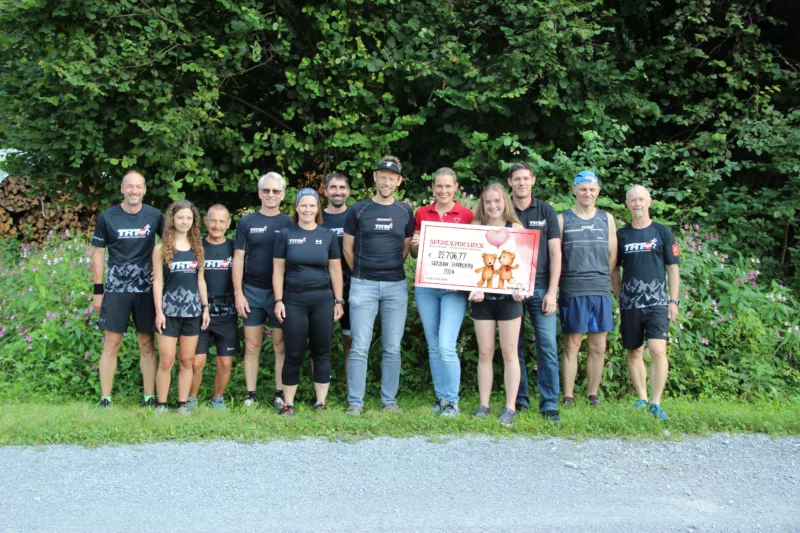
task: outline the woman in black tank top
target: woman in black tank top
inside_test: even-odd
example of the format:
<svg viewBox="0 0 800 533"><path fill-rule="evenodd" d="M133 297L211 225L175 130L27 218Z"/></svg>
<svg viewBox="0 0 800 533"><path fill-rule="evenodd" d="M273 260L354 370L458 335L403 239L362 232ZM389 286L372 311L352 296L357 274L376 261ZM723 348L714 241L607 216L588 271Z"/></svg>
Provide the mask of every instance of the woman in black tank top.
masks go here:
<svg viewBox="0 0 800 533"><path fill-rule="evenodd" d="M489 413L489 403L493 381L493 361L495 349L495 331L499 328L499 336L504 365L504 380L506 396L506 406L499 418L500 423L511 425L516 414L514 408L520 380L520 367L517 347L522 315L522 302L526 295L516 292L511 296L502 294L486 293L480 290L471 291L469 298L471 302L470 316L473 320L479 352L478 373L478 385L481 405L475 413L476 417L485 418ZM499 183L492 183L485 188L476 207L473 224L523 229L504 186Z"/></svg>
<svg viewBox="0 0 800 533"><path fill-rule="evenodd" d="M207 328L210 320L206 285L203 272L204 256L199 227L199 214L193 204L185 199L174 203L168 208L163 242L156 245L153 254L153 294L156 311L156 329L158 333L159 363L156 378L157 403L155 407L157 412L165 412L172 371L179 343L178 412L189 415L187 402L193 377L192 365L200 330Z"/></svg>

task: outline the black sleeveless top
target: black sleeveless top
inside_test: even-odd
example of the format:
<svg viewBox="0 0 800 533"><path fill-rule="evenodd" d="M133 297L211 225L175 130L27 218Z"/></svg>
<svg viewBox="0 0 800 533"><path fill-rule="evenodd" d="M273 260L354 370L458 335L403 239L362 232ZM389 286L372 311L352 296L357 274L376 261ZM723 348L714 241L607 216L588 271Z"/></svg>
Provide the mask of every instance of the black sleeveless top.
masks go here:
<svg viewBox="0 0 800 533"><path fill-rule="evenodd" d="M165 316L172 317L198 317L202 315L202 311L198 285L198 277L199 265L193 251L175 251L171 265L164 265L164 284L162 300L162 310Z"/></svg>

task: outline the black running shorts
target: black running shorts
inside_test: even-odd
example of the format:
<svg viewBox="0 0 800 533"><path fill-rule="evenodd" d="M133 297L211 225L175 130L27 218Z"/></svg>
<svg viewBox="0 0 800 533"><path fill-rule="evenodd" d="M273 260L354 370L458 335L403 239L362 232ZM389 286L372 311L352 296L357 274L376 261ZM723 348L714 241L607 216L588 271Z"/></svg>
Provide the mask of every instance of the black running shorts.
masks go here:
<svg viewBox="0 0 800 533"><path fill-rule="evenodd" d="M504 321L513 320L522 316L523 309L522 302L518 302L510 298L495 300L485 300L481 302L471 302L470 311L470 317L474 320L485 320Z"/></svg>
<svg viewBox="0 0 800 533"><path fill-rule="evenodd" d="M149 333L155 331L155 310L152 292L138 293L106 292L103 297L97 325L100 329L111 332L124 333L128 330L129 322L132 314L135 327L138 333Z"/></svg>
<svg viewBox="0 0 800 533"><path fill-rule="evenodd" d="M621 310L621 335L623 347L628 350L634 350L640 348L644 343L644 339L660 339L667 340L669 328L668 306L653 306L651 307Z"/></svg>
<svg viewBox="0 0 800 533"><path fill-rule="evenodd" d="M202 317L166 317L166 324L161 333L163 336L175 338L182 336L198 336L201 330Z"/></svg>
<svg viewBox="0 0 800 533"><path fill-rule="evenodd" d="M196 350L196 354L207 354L212 342L217 347L217 356L237 356L241 354L241 346L240 342L238 322L235 317L212 317L209 326L205 331L200 330L199 338Z"/></svg>

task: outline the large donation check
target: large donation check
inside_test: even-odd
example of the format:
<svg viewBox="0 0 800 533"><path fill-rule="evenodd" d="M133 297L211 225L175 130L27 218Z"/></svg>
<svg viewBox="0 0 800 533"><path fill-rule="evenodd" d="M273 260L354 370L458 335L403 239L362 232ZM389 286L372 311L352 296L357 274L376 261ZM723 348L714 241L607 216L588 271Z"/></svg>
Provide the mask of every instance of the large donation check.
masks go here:
<svg viewBox="0 0 800 533"><path fill-rule="evenodd" d="M514 289L529 293L533 290L538 256L539 232L522 229L434 222L422 222L415 280L415 286L511 294Z"/></svg>

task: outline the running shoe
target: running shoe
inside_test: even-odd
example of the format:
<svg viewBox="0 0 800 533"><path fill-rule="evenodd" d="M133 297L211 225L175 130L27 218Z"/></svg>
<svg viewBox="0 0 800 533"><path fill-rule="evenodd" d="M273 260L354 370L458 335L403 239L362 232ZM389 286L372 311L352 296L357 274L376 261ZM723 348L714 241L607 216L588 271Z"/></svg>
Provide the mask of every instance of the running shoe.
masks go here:
<svg viewBox="0 0 800 533"><path fill-rule="evenodd" d="M502 413L498 419L500 423L507 426L512 426L513 422L517 412L509 408L505 408Z"/></svg>
<svg viewBox="0 0 800 533"><path fill-rule="evenodd" d="M290 417L294 417L295 415L295 409L293 405L289 404L283 404L279 414L284 415Z"/></svg>
<svg viewBox="0 0 800 533"><path fill-rule="evenodd" d="M198 406L198 402L196 397L190 396L189 395L187 402L187 406L191 409L195 408Z"/></svg>
<svg viewBox="0 0 800 533"><path fill-rule="evenodd" d="M564 396L562 404L566 407L569 407L574 406L574 398L572 397L568 397Z"/></svg>
<svg viewBox="0 0 800 533"><path fill-rule="evenodd" d="M387 403L389 404L384 404L382 407L382 411L385 412L400 412L400 410L399 406L395 403Z"/></svg>
<svg viewBox="0 0 800 533"><path fill-rule="evenodd" d="M650 405L650 411L653 416L665 422L669 421L669 418L660 405L652 403Z"/></svg>
<svg viewBox="0 0 800 533"><path fill-rule="evenodd" d="M457 403L447 402L442 412L442 416L447 417L455 417L460 415L460 409Z"/></svg>
<svg viewBox="0 0 800 533"><path fill-rule="evenodd" d="M272 402L273 407L280 412L282 410L285 404L283 397L283 391L276 391L275 395Z"/></svg>
<svg viewBox="0 0 800 533"><path fill-rule="evenodd" d="M227 410L228 408L226 405L223 397L220 397L213 399L210 403L211 408L216 409L223 410Z"/></svg>
<svg viewBox="0 0 800 533"><path fill-rule="evenodd" d="M361 416L361 415L363 411L363 407L358 405L350 405L347 409L345 413L346 415L351 416Z"/></svg>
<svg viewBox="0 0 800 533"><path fill-rule="evenodd" d="M167 413L168 409L166 404L160 404L156 403L154 407L154 413L158 415L162 415Z"/></svg>
<svg viewBox="0 0 800 533"><path fill-rule="evenodd" d="M431 410L432 414L436 415L443 414L443 413L448 402L443 398L436 400Z"/></svg>
<svg viewBox="0 0 800 533"><path fill-rule="evenodd" d="M560 415L558 410L545 410L541 411L541 415L549 420L555 425L559 424L561 420Z"/></svg>
<svg viewBox="0 0 800 533"><path fill-rule="evenodd" d="M191 410L188 404L189 403L186 403L181 405L176 409L176 413L177 413L183 416L188 416L191 414Z"/></svg>
<svg viewBox="0 0 800 533"><path fill-rule="evenodd" d="M315 411L318 412L323 412L327 410L327 404L324 402L316 401L314 407Z"/></svg>
<svg viewBox="0 0 800 533"><path fill-rule="evenodd" d="M589 395L588 398L590 404L594 407L601 407L601 404L598 396L596 395Z"/></svg>
<svg viewBox="0 0 800 533"><path fill-rule="evenodd" d="M144 400L140 406L144 408L155 407L157 401L155 397L151 397L150 399Z"/></svg>
<svg viewBox="0 0 800 533"><path fill-rule="evenodd" d="M100 409L111 408L112 404L110 400L104 398L98 403L97 408Z"/></svg>
<svg viewBox="0 0 800 533"><path fill-rule="evenodd" d="M646 400L640 399L635 402L634 401L633 408L636 409L641 409L648 406L649 404L650 403Z"/></svg>
<svg viewBox="0 0 800 533"><path fill-rule="evenodd" d="M476 411L474 415L475 417L480 418L486 418L490 411L490 408L485 406L480 406Z"/></svg>

